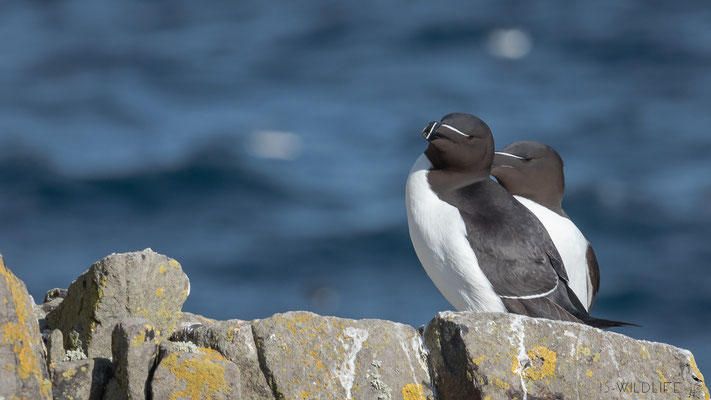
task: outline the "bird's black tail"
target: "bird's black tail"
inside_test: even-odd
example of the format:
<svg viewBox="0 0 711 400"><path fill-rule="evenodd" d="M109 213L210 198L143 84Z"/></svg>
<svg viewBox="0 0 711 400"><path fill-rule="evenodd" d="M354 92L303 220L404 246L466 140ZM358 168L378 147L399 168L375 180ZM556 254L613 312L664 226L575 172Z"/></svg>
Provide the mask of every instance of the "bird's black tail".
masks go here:
<svg viewBox="0 0 711 400"><path fill-rule="evenodd" d="M632 323L626 322L603 319L597 318L587 315L580 318L582 322L587 325L602 329L604 329L621 326L633 326L640 327L640 325Z"/></svg>
<svg viewBox="0 0 711 400"><path fill-rule="evenodd" d="M568 297L574 308L571 312L574 316L581 320L584 324L598 328L604 329L621 326L633 326L640 327L640 325L632 323L612 320L602 319L590 316L575 294L567 284L565 286L567 290Z"/></svg>

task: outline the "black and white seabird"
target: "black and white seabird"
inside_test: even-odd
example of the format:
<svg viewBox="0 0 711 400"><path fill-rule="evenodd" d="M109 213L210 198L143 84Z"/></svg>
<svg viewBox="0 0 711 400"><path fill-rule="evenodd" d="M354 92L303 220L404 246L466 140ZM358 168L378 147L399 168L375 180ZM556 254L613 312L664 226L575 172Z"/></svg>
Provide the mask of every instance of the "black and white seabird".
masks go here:
<svg viewBox="0 0 711 400"><path fill-rule="evenodd" d="M509 312L536 317L585 323L597 327L619 326L625 323L598 319L590 316L568 285L568 278L560 256L544 227L531 212L489 177L494 155L494 141L489 126L471 114L456 113L446 115L441 121L429 123L422 134L430 143L424 154L418 158L409 175L406 187L406 202L410 236L418 257L429 276L443 295L458 311Z"/></svg>
<svg viewBox="0 0 711 400"><path fill-rule="evenodd" d="M565 187L562 157L551 147L538 142L518 141L495 153L494 164L491 173L510 194L530 210L544 225L562 258L569 280L569 285L584 305L589 310L599 289L600 278L598 264L593 250L587 239L562 209L562 203Z"/></svg>

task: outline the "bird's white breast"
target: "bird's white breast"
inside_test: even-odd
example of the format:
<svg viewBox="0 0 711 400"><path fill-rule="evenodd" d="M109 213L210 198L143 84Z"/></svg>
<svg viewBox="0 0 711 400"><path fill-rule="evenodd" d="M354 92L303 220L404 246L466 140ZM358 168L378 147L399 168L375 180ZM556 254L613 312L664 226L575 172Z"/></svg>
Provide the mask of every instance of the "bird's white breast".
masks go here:
<svg viewBox="0 0 711 400"><path fill-rule="evenodd" d="M592 299L592 294L589 288L589 278L586 254L588 246L588 241L572 221L529 199L519 196L514 196L517 200L529 209L541 222L548 232L562 259L568 275L570 287L587 310Z"/></svg>
<svg viewBox="0 0 711 400"><path fill-rule="evenodd" d="M418 158L409 175L406 187L406 203L410 236L417 255L429 277L448 301L459 311L498 312L506 312L504 305L479 266L477 258L466 237L466 227L458 209L442 200L431 190L427 177L431 164L424 154Z"/></svg>

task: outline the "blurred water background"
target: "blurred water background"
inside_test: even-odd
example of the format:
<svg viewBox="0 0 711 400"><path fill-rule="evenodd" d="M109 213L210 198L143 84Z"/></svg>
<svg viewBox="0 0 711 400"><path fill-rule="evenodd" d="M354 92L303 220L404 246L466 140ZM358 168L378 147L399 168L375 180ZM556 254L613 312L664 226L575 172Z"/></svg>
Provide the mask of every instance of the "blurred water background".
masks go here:
<svg viewBox="0 0 711 400"><path fill-rule="evenodd" d="M150 248L178 259L191 280L192 293L183 309L211 317L251 319L297 309L354 318L383 318L420 326L438 311L451 308L426 276L409 242L404 204L404 186L409 169L426 145L418 133L427 122L454 111L475 113L491 126L499 148L515 140L539 140L557 148L566 162L567 194L563 207L595 246L603 282L593 315L636 322L644 327L617 330L638 338L666 342L693 350L703 371L711 371L711 274L709 262L711 255L711 9L705 1L502 2L322 1L287 2L85 1L64 2L0 2L0 252L39 302L50 287L65 287L95 261L110 253Z"/></svg>

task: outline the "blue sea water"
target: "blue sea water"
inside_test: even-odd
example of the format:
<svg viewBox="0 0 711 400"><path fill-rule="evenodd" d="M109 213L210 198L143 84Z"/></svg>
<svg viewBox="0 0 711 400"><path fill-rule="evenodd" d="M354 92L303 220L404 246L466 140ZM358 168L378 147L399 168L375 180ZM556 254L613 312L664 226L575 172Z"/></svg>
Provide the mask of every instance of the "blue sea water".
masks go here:
<svg viewBox="0 0 711 400"><path fill-rule="evenodd" d="M617 329L634 337L669 343L693 350L703 372L711 369L711 263L711 112L711 8L702 0L675 3L641 1L555 2L466 1L256 2L127 1L111 2L82 0L70 2L2 2L0 10L0 252L38 301L52 287L65 287L95 261L111 253L150 248L178 259L191 280L192 292L183 309L211 317L251 319L296 309L354 318L384 318L418 326L427 323L437 311L451 309L423 271L410 244L404 207L404 185L409 169L426 145L418 132L428 122L454 110L477 114L491 126L499 148L515 140L539 140L557 148L566 162L567 192L563 207L591 241L600 263L602 284L593 315L636 322L644 327Z"/></svg>

